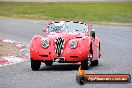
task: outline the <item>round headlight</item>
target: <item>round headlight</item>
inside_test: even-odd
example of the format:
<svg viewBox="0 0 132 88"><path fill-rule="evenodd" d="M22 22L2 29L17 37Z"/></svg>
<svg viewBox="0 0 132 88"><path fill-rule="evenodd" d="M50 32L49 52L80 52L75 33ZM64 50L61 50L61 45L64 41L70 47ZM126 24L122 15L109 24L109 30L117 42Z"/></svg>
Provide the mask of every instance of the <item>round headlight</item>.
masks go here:
<svg viewBox="0 0 132 88"><path fill-rule="evenodd" d="M77 44L78 43L74 40L71 40L69 43L70 48L72 48L72 49L76 48Z"/></svg>
<svg viewBox="0 0 132 88"><path fill-rule="evenodd" d="M42 40L41 43L43 48L47 48L49 45L49 41L47 40Z"/></svg>

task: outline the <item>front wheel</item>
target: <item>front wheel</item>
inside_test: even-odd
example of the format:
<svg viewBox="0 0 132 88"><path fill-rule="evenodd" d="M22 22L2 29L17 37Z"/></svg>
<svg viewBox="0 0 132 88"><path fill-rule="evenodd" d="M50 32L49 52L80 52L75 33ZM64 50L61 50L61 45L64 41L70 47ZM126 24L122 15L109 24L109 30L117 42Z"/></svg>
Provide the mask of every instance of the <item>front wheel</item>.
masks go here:
<svg viewBox="0 0 132 88"><path fill-rule="evenodd" d="M39 70L41 63L41 61L39 61L33 60L31 57L31 67L33 71L35 71Z"/></svg>
<svg viewBox="0 0 132 88"><path fill-rule="evenodd" d="M92 59L89 57L87 57L83 62L82 60L81 65L83 69L88 70L91 66Z"/></svg>

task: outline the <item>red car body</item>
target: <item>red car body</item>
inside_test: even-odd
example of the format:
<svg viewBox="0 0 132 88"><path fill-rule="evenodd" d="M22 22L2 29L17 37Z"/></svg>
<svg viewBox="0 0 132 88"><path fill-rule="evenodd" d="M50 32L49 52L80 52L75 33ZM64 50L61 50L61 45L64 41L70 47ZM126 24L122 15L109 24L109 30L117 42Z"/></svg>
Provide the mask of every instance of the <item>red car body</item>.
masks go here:
<svg viewBox="0 0 132 88"><path fill-rule="evenodd" d="M56 61L64 63L72 62L71 63L81 62L84 67L88 69L88 66L84 66L88 63L86 59L91 58L91 64L92 66L92 62L96 65L98 64L98 60L100 57L100 41L98 37L95 37L95 31L93 31L89 24L82 23L82 22L65 21L62 21L58 22L53 22L49 23L45 30L45 36L35 35L32 39L30 44L30 48L31 66L32 70L38 70L40 66L41 62L45 62L47 66L51 65ZM71 31L72 27L74 29Z"/></svg>

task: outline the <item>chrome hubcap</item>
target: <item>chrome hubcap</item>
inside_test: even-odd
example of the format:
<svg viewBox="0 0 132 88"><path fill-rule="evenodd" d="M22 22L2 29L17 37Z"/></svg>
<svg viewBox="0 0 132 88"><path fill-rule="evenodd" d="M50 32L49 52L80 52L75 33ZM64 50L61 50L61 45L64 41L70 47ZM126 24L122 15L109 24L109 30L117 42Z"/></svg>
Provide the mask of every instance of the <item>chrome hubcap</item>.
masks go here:
<svg viewBox="0 0 132 88"><path fill-rule="evenodd" d="M90 68L91 62L90 57L88 60L88 65Z"/></svg>
<svg viewBox="0 0 132 88"><path fill-rule="evenodd" d="M92 54L89 54L88 61L88 65L90 68L91 64Z"/></svg>

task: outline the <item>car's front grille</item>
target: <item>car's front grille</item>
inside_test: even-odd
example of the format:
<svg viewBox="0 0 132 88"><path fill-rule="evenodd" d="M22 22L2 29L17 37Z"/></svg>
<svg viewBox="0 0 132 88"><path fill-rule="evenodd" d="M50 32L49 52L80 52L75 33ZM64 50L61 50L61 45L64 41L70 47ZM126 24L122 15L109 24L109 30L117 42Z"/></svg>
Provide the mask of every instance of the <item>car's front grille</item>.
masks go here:
<svg viewBox="0 0 132 88"><path fill-rule="evenodd" d="M56 55L59 56L62 54L62 50L64 45L63 46L64 41L65 40L61 38L57 38L56 41Z"/></svg>
<svg viewBox="0 0 132 88"><path fill-rule="evenodd" d="M70 56L70 58L80 58L77 56Z"/></svg>
<svg viewBox="0 0 132 88"><path fill-rule="evenodd" d="M48 55L38 55L44 57L48 57Z"/></svg>

